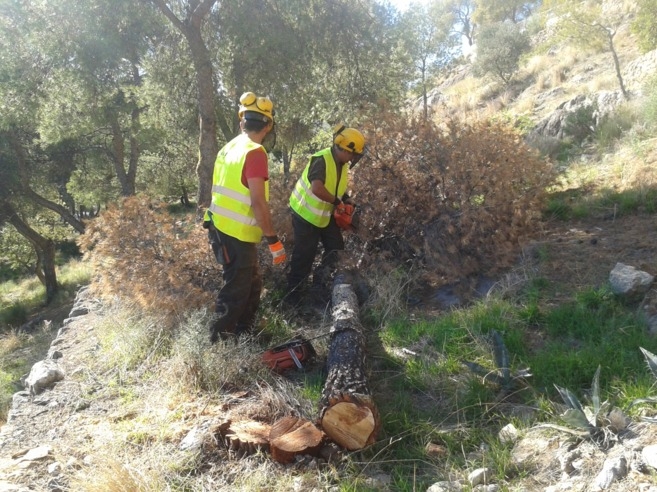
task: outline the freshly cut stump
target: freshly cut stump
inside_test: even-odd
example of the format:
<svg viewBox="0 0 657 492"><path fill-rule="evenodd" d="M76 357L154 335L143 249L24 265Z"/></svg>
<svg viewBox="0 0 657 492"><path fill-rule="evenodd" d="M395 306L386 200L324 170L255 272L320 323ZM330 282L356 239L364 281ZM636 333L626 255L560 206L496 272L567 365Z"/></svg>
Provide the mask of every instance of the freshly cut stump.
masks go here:
<svg viewBox="0 0 657 492"><path fill-rule="evenodd" d="M253 454L260 450L269 451L269 437L271 426L262 422L250 421L240 421L231 423L229 427L219 434L228 449L240 455L246 455Z"/></svg>
<svg viewBox="0 0 657 492"><path fill-rule="evenodd" d="M287 416L277 421L271 428L269 436L270 450L273 459L280 463L292 463L296 455L310 455L317 456L325 439L326 435L312 423L306 420L291 416Z"/></svg>
<svg viewBox="0 0 657 492"><path fill-rule="evenodd" d="M332 300L333 304L333 323L327 361L328 373L320 401L319 423L324 432L336 443L348 450L356 450L361 449L373 443L380 427L380 417L369 390L365 368L365 342L358 316L358 301L350 283L345 283L345 276L338 275L334 284Z"/></svg>

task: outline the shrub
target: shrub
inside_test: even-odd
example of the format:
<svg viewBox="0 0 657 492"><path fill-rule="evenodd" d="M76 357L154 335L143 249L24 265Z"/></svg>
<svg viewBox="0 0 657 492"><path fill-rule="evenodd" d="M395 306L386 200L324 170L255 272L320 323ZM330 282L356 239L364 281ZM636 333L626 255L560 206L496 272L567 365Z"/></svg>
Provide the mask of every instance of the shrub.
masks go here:
<svg viewBox="0 0 657 492"><path fill-rule="evenodd" d="M599 148L606 150L611 149L614 143L627 131L632 128L636 118L631 108L625 106L612 113L604 116L599 123L595 130L595 139Z"/></svg>
<svg viewBox="0 0 657 492"><path fill-rule="evenodd" d="M571 137L575 144L582 142L594 134L596 124L595 120L595 116L598 110L597 103L581 106L567 115L564 124L564 135Z"/></svg>
<svg viewBox="0 0 657 492"><path fill-rule="evenodd" d="M645 84L643 90L646 95L645 101L642 108L643 117L648 125L653 129L657 128L657 76L652 76Z"/></svg>
<svg viewBox="0 0 657 492"><path fill-rule="evenodd" d="M655 22L655 16L657 16L657 2L654 0L638 0L638 11L634 20L631 26L632 32L638 37L639 45L643 52L651 51L657 47L657 25Z"/></svg>
<svg viewBox="0 0 657 492"><path fill-rule="evenodd" d="M574 394L568 389L555 385L566 406L566 410L560 417L567 425L575 430L575 434L580 437L586 437L592 440L602 447L607 448L614 442L618 440L618 434L625 430L630 422L627 416L619 409L613 406L607 401L602 402L600 398L600 366L598 366L593 381L591 391L591 406L585 408Z"/></svg>
<svg viewBox="0 0 657 492"><path fill-rule="evenodd" d="M527 144L534 148L539 152L541 156L544 156L554 160L559 160L559 156L564 155L564 149L568 147L570 144L564 140L556 137L537 135L533 135L527 139Z"/></svg>
<svg viewBox="0 0 657 492"><path fill-rule="evenodd" d="M379 120L377 127L366 128L371 157L356 168L353 176L355 201L359 204L361 219L359 238L364 252L352 256L360 258L360 266L370 265L381 271L401 264L418 263L442 285L475 274L492 274L511 265L519 253L519 238L530 235L538 224L547 184L552 180L552 167L524 144L516 131L499 123L480 122L475 124L449 123L443 128L391 116Z"/></svg>

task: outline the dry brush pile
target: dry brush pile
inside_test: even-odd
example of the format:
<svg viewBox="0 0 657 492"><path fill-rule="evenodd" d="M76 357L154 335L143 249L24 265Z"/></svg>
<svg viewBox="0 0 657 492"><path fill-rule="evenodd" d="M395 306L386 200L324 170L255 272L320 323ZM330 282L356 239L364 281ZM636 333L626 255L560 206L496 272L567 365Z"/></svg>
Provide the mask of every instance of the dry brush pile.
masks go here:
<svg viewBox="0 0 657 492"><path fill-rule="evenodd" d="M498 123L482 122L471 124L448 122L440 127L394 116L380 119L376 124L363 128L368 140L369 155L353 171L352 182L356 200L360 207L360 226L358 236L361 249L361 268L373 267L378 269L412 263L426 274L426 279L436 286L477 275L492 275L513 264L518 258L521 243L538 229L547 186L554 180L552 166L531 149L513 129Z"/></svg>
<svg viewBox="0 0 657 492"><path fill-rule="evenodd" d="M191 308L212 307L215 292L221 281L221 271L209 248L206 232L192 214L181 216L171 215L164 204L154 202L143 196L127 198L111 207L89 224L86 233L79 238L79 245L94 267L94 277L91 286L95 294L107 298L115 296L136 302L145 312L164 316L185 313Z"/></svg>
<svg viewBox="0 0 657 492"><path fill-rule="evenodd" d="M384 272L412 266L420 271L423 282L438 286L479 275L493 276L518 260L521 244L538 229L546 189L554 178L551 165L536 154L513 129L498 123L483 122L471 124L449 122L441 127L408 120L398 116L385 116L362 128L368 142L368 155L351 172L353 196L358 205L360 225L356 234L349 236L347 258L367 276L368 271ZM215 293L221 284L221 270L212 257L205 233L193 215L174 216L145 197L133 197L113 206L90 224L79 243L96 268L95 291L108 296L118 295L137 301L143 309L160 314L182 312L190 308L212 306ZM293 245L287 201L296 177L271 176L271 205L274 222L289 254ZM265 276L281 284L282 271L271 272L267 250L262 248Z"/></svg>

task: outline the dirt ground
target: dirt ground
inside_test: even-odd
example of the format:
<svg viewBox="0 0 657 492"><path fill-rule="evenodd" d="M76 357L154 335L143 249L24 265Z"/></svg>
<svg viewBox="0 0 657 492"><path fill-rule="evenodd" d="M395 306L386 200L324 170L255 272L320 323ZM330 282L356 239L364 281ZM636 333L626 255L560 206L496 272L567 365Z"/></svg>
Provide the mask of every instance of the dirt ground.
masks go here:
<svg viewBox="0 0 657 492"><path fill-rule="evenodd" d="M586 287L602 287L609 280L609 274L614 267L619 262L657 276L657 218L653 215L635 215L618 218L608 217L594 218L573 222L554 221L547 223L541 238L524 248L525 256L531 256L531 263L536 269L535 275L545 279L555 288L554 297L555 303L571 297L573 292Z"/></svg>

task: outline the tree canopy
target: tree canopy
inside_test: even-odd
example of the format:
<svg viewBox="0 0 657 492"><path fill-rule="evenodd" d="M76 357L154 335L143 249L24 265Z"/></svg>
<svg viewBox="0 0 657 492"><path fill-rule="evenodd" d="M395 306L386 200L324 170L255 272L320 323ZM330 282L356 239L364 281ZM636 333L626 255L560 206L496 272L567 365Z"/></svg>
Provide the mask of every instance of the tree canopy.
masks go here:
<svg viewBox="0 0 657 492"><path fill-rule="evenodd" d="M235 0L227 3L214 0L114 0L111 9L101 0L35 0L28 2L0 0L0 128L3 142L0 152L3 164L0 194L3 224L11 224L35 249L37 258L46 258L46 242L38 240L31 230L47 239L83 232L86 217L120 198L141 194L189 203L192 196L200 210L210 198L211 174L218 148L238 133L237 108L240 95L247 90L269 96L275 103L278 143L273 152L273 171L291 172L296 158L303 162L320 138L324 145L328 128L341 121L356 127L381 110L402 111L409 96L422 95L427 117L427 93L433 82L457 54L460 35L473 44L476 12L492 10L492 3L464 0L435 0L411 6L403 15L385 1L309 0ZM534 3L503 3L517 13ZM39 224L55 222L62 232L48 232Z"/></svg>

